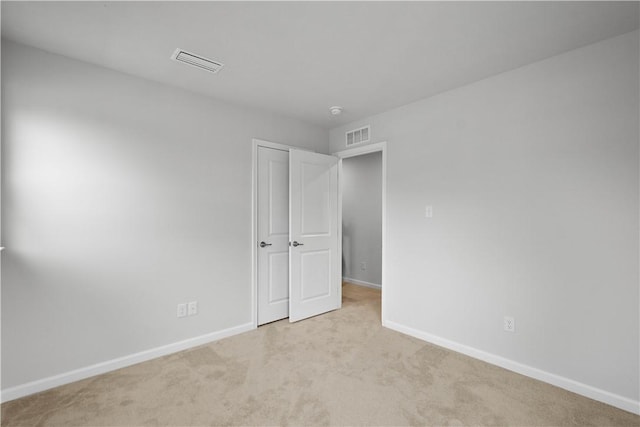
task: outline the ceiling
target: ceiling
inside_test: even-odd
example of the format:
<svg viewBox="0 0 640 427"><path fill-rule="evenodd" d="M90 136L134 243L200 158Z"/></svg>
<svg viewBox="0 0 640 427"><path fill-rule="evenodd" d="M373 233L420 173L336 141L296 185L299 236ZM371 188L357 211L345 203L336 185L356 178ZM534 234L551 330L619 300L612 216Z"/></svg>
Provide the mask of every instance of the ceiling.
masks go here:
<svg viewBox="0 0 640 427"><path fill-rule="evenodd" d="M368 116L563 52L638 29L639 2L180 2L55 2L19 2L1 1L2 36L15 41L141 77L179 87L239 105L263 109L329 128ZM177 47L200 54L226 64L217 75L173 61L169 58ZM327 108L333 105L344 106L344 113L332 118Z"/></svg>

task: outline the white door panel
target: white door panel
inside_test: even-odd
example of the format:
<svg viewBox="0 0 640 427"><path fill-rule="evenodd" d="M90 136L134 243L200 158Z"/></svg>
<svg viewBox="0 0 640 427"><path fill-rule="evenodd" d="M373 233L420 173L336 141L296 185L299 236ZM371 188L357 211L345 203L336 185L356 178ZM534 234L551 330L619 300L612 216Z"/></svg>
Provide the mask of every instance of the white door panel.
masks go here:
<svg viewBox="0 0 640 427"><path fill-rule="evenodd" d="M268 163L268 188L267 192L271 195L267 197L268 207L269 228L268 232L270 236L277 235L284 236L288 236L289 231L288 210L288 188L289 184L288 157L288 152L279 151L271 154Z"/></svg>
<svg viewBox="0 0 640 427"><path fill-rule="evenodd" d="M289 260L289 319L293 322L339 308L341 304L341 288L338 238L338 161L336 157L292 149L289 158L290 193L289 198L289 221L291 246Z"/></svg>
<svg viewBox="0 0 640 427"><path fill-rule="evenodd" d="M257 245L264 241L265 247L258 246L258 325L288 317L289 306L289 250L288 246L289 238L289 196L288 192L289 184L289 155L287 151L262 147L258 147L258 240Z"/></svg>
<svg viewBox="0 0 640 427"><path fill-rule="evenodd" d="M269 257L268 264L269 268L268 287L268 303L273 304L282 302L288 305L288 251L280 252L273 251L267 255ZM287 317L288 309L285 311L283 306L283 312L284 316L279 318Z"/></svg>
<svg viewBox="0 0 640 427"><path fill-rule="evenodd" d="M300 166L300 183L305 186L301 194L301 214L300 237L329 236L331 229L331 214L330 210L332 206L330 198L331 196L330 188L332 183L331 176L327 171L324 164L319 165L314 163L302 162Z"/></svg>
<svg viewBox="0 0 640 427"><path fill-rule="evenodd" d="M312 250L300 250L301 274L301 280L300 284L301 290L300 301L305 302L317 298L326 297L331 294L331 256L330 251L326 250L310 251Z"/></svg>

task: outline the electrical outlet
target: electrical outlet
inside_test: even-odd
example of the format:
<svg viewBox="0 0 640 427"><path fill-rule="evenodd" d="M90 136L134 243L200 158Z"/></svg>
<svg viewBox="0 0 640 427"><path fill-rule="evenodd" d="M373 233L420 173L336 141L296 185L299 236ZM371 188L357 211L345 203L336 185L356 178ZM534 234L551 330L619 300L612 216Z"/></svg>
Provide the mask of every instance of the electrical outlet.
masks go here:
<svg viewBox="0 0 640 427"><path fill-rule="evenodd" d="M198 311L198 305L197 301L193 301L188 303L188 315L191 316L196 315Z"/></svg>
<svg viewBox="0 0 640 427"><path fill-rule="evenodd" d="M365 271L367 267L367 263L365 262L361 262L360 267L362 271Z"/></svg>
<svg viewBox="0 0 640 427"><path fill-rule="evenodd" d="M508 316L504 316L503 327L504 331L511 332L515 332L515 319L512 317Z"/></svg>
<svg viewBox="0 0 640 427"><path fill-rule="evenodd" d="M186 303L182 303L177 305L177 317L186 317L187 315L187 305Z"/></svg>

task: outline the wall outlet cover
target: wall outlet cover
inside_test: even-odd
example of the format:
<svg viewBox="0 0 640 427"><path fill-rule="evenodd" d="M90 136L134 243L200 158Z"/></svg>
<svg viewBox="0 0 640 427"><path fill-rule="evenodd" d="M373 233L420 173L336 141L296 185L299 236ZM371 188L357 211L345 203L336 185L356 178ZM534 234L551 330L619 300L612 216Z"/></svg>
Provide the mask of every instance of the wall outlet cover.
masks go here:
<svg viewBox="0 0 640 427"><path fill-rule="evenodd" d="M503 327L504 331L511 332L515 332L515 320L513 317L509 316L504 316Z"/></svg>
<svg viewBox="0 0 640 427"><path fill-rule="evenodd" d="M188 303L188 315L191 316L196 315L198 311L198 305L197 301L193 301Z"/></svg>
<svg viewBox="0 0 640 427"><path fill-rule="evenodd" d="M186 317L187 315L187 305L186 303L182 303L177 305L177 317Z"/></svg>

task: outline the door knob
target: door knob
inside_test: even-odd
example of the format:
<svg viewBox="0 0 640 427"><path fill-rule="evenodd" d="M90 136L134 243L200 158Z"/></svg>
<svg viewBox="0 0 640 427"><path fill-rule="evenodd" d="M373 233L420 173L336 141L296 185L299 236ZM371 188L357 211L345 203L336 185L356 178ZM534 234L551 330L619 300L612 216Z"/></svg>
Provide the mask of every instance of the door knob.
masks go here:
<svg viewBox="0 0 640 427"><path fill-rule="evenodd" d="M269 246L273 245L271 244L266 243L263 241L261 241L259 245L262 248Z"/></svg>
<svg viewBox="0 0 640 427"><path fill-rule="evenodd" d="M291 245L294 247L305 245L302 243L298 243L297 241L293 241L293 243Z"/></svg>

